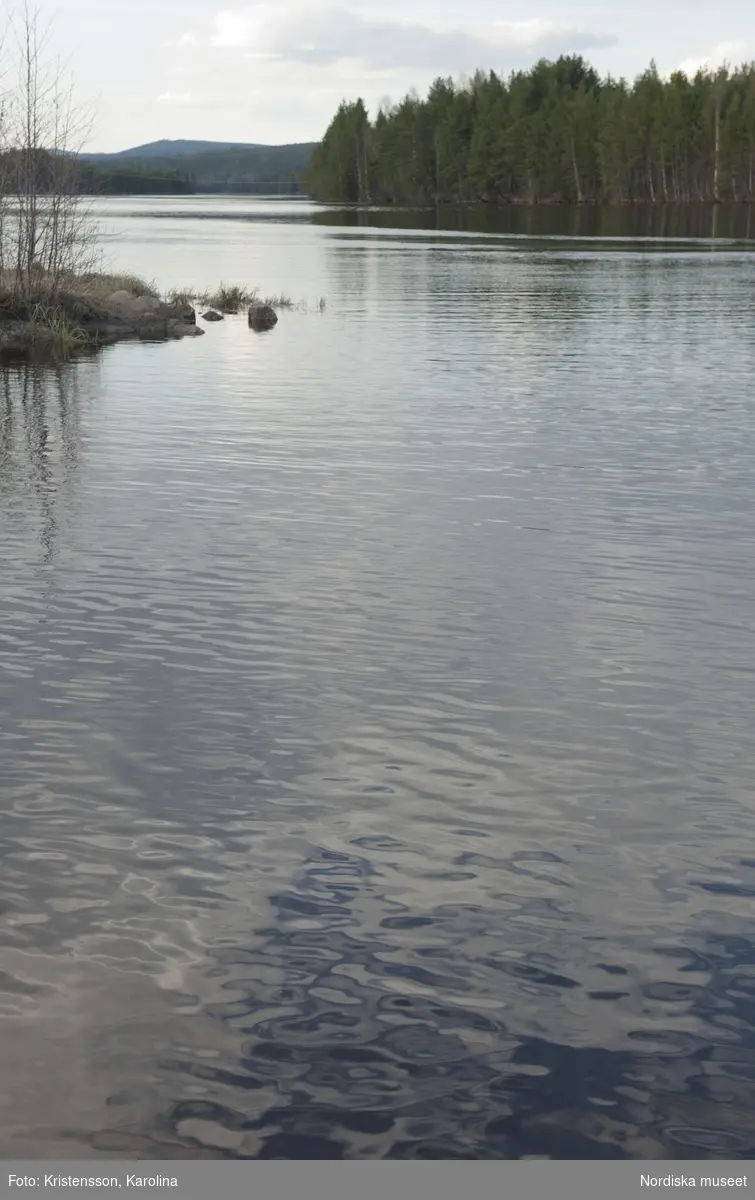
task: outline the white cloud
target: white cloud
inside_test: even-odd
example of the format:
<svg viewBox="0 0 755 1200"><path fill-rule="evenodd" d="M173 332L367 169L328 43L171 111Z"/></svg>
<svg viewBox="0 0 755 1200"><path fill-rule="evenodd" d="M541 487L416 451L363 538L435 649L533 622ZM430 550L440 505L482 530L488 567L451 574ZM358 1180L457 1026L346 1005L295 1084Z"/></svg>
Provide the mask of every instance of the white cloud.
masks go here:
<svg viewBox="0 0 755 1200"><path fill-rule="evenodd" d="M274 23L276 10L271 6L262 4L248 9L233 11L224 11L217 14L214 21L215 29L210 39L211 45L221 48L244 48L254 44L263 37L267 26Z"/></svg>
<svg viewBox="0 0 755 1200"><path fill-rule="evenodd" d="M257 56L329 68L348 59L380 71L407 68L450 73L518 63L535 52L550 56L612 45L616 38L544 20L498 21L492 24L460 27L426 24L418 21L373 19L350 10L309 3L305 6L261 4L245 9L217 13L210 41L215 48L246 50Z"/></svg>
<svg viewBox="0 0 755 1200"><path fill-rule="evenodd" d="M690 79L694 78L698 71L707 69L708 64L708 60L704 58L693 59L689 58L680 63L677 69Z"/></svg>
<svg viewBox="0 0 755 1200"><path fill-rule="evenodd" d="M496 21L493 26L499 30L506 41L514 45L531 46L544 38L559 32L568 32L570 27L536 18L527 20L515 21Z"/></svg>
<svg viewBox="0 0 755 1200"><path fill-rule="evenodd" d="M737 63L744 61L747 57L747 43L743 41L739 40L737 41L725 41L718 44L715 48L712 56L714 61Z"/></svg>
<svg viewBox="0 0 755 1200"><path fill-rule="evenodd" d="M726 64L736 66L748 59L748 44L744 41L723 41L714 46L708 54L700 57L691 57L685 60L679 65L678 69L691 78L700 70L716 70Z"/></svg>

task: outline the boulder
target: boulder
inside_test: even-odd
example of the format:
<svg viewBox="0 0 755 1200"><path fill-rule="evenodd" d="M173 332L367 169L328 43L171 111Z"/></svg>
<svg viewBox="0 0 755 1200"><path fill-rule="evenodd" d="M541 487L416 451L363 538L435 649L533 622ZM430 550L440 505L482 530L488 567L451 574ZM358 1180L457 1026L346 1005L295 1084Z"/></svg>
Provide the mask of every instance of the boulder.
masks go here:
<svg viewBox="0 0 755 1200"><path fill-rule="evenodd" d="M116 307L123 305L131 305L137 298L134 294L124 289L111 293L107 298L107 303Z"/></svg>
<svg viewBox="0 0 755 1200"><path fill-rule="evenodd" d="M135 315L152 314L164 307L159 299L148 296L137 296L124 290L112 293L107 299L107 306L114 311L120 311Z"/></svg>
<svg viewBox="0 0 755 1200"><path fill-rule="evenodd" d="M158 298L149 296L136 296L124 289L110 294L105 303L109 316L130 325L141 326L144 322L148 325L155 321L166 321L177 320L193 326L196 322L196 313L191 305L165 303Z"/></svg>
<svg viewBox="0 0 755 1200"><path fill-rule="evenodd" d="M134 331L139 338L147 340L164 340L168 335L168 321L164 318L153 318L140 321L135 326Z"/></svg>
<svg viewBox="0 0 755 1200"><path fill-rule="evenodd" d="M193 305L185 304L187 305L167 306L175 318L192 325L196 325L196 313Z"/></svg>
<svg viewBox="0 0 755 1200"><path fill-rule="evenodd" d="M209 322L221 321L224 319L223 315L214 310L211 309L206 312L201 314L202 319Z"/></svg>
<svg viewBox="0 0 755 1200"><path fill-rule="evenodd" d="M203 336L206 331L194 324L189 324L184 321L179 319L167 321L167 333L169 337L178 338Z"/></svg>
<svg viewBox="0 0 755 1200"><path fill-rule="evenodd" d="M261 303L256 303L251 305L248 311L248 319L249 327L256 331L260 331L272 329L278 321L277 315L271 306Z"/></svg>

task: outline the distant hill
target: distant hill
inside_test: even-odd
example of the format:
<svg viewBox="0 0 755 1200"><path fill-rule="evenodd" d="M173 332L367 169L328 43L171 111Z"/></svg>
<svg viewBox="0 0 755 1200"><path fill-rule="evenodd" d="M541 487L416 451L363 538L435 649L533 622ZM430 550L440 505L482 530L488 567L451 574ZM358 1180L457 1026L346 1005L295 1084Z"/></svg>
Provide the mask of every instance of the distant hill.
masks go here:
<svg viewBox="0 0 755 1200"><path fill-rule="evenodd" d="M315 144L307 143L274 146L248 144L178 141L161 141L113 154L79 156L82 188L92 193L119 194L301 194L305 191L303 182ZM196 146L212 148L195 151Z"/></svg>
<svg viewBox="0 0 755 1200"><path fill-rule="evenodd" d="M241 143L189 140L181 139L175 140L164 139L116 152L83 153L78 156L82 159L94 162L111 162L115 160L133 159L172 158L219 151L253 149L258 147L259 143Z"/></svg>
<svg viewBox="0 0 755 1200"><path fill-rule="evenodd" d="M226 194L296 196L306 194L304 183L315 143L296 143L288 145L239 147L233 144L228 148L193 154L186 153L173 156L140 156L136 154L104 156L72 156L71 184L79 195L169 195ZM0 177L11 194L23 187L25 166L21 150L0 150ZM55 182L55 158L66 153L39 149L36 167L39 194L46 194Z"/></svg>

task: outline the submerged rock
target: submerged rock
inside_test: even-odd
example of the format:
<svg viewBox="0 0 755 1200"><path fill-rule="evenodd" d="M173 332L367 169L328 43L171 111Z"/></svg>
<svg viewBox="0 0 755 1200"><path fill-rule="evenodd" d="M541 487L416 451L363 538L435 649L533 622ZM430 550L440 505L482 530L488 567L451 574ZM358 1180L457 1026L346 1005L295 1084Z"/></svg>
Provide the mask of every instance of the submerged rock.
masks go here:
<svg viewBox="0 0 755 1200"><path fill-rule="evenodd" d="M277 314L271 306L263 303L256 303L251 305L248 311L248 319L249 327L257 331L269 330L274 327L278 320Z"/></svg>
<svg viewBox="0 0 755 1200"><path fill-rule="evenodd" d="M206 312L201 314L203 320L210 322L222 321L224 318L222 314L214 310L211 309Z"/></svg>

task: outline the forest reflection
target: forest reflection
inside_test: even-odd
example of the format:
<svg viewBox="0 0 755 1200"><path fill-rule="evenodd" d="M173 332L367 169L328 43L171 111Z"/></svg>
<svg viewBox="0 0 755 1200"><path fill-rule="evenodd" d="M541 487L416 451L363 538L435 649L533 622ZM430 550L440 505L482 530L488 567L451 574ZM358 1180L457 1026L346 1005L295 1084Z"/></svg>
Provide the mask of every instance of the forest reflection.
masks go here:
<svg viewBox="0 0 755 1200"><path fill-rule="evenodd" d="M579 206L559 205L515 205L496 207L379 208L375 207L325 208L311 215L312 224L415 230L429 230L546 238L665 239L685 240L714 239L749 241L755 239L755 205L702 205Z"/></svg>

